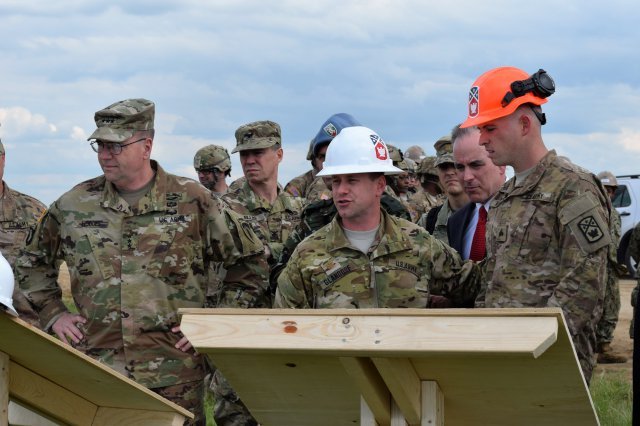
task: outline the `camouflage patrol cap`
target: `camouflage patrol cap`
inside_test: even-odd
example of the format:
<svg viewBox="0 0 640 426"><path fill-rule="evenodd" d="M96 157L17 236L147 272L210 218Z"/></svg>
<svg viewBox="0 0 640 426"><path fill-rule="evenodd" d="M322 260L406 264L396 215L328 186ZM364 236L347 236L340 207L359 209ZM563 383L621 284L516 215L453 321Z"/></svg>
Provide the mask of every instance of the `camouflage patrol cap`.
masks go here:
<svg viewBox="0 0 640 426"><path fill-rule="evenodd" d="M212 171L213 169L217 169L222 172L231 171L231 163L229 153L223 146L213 145L208 145L198 150L194 157L194 167L196 171Z"/></svg>
<svg viewBox="0 0 640 426"><path fill-rule="evenodd" d="M155 104L149 100L143 99L128 99L114 103L103 109L95 113L94 118L97 128L87 140L98 139L107 142L121 143L132 137L138 131L154 130Z"/></svg>
<svg viewBox="0 0 640 426"><path fill-rule="evenodd" d="M437 178L438 176L437 170L435 165L436 157L434 156L428 156L421 160L418 166L417 173L419 175L431 175Z"/></svg>
<svg viewBox="0 0 640 426"><path fill-rule="evenodd" d="M438 140L434 145L436 152L436 157L435 166L448 163L454 164L453 152L451 136L449 135L445 135Z"/></svg>
<svg viewBox="0 0 640 426"><path fill-rule="evenodd" d="M236 130L235 135L237 143L236 147L232 151L232 153L246 150L267 148L281 143L281 130L279 124L266 120L264 121L258 121L249 123L241 126Z"/></svg>

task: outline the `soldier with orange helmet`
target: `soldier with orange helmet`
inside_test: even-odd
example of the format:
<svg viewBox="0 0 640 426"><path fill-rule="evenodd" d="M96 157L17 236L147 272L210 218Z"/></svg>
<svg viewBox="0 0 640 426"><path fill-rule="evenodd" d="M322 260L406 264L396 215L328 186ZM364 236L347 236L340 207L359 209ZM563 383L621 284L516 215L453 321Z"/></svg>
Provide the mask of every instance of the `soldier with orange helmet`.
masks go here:
<svg viewBox="0 0 640 426"><path fill-rule="evenodd" d="M610 240L609 221L612 205L595 175L548 150L542 139L541 126L547 122L541 107L555 90L555 83L545 71L541 70L530 76L525 71L512 67L499 67L484 73L473 84L469 92L468 117L461 127L477 126L480 130L480 143L497 166L513 166L516 175L499 190L491 204L486 230L485 292L476 300L476 306L493 307L560 307L563 311L585 378L589 382L595 363L596 324L601 316Z"/></svg>

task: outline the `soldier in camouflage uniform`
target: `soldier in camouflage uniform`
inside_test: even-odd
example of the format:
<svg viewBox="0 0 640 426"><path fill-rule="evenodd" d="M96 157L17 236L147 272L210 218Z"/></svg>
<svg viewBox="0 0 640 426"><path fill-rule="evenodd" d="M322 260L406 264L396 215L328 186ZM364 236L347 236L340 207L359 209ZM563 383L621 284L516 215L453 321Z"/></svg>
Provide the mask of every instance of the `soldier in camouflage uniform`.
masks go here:
<svg viewBox="0 0 640 426"><path fill-rule="evenodd" d="M277 181L278 167L283 157L283 150L281 146L281 130L277 123L269 121L257 121L240 126L235 133L237 144L232 153L240 152L240 160L246 180L240 188L224 195L222 199L239 215L244 226L252 227L268 249L268 261L271 267L276 264L282 251L283 244L293 230L300 222L300 215L302 208L302 199L293 196L281 188ZM220 372L216 371L213 378L212 386L215 396L214 418L218 426L245 425L257 424L255 420Z"/></svg>
<svg viewBox="0 0 640 426"><path fill-rule="evenodd" d="M418 224L422 226L432 235L447 244L449 244L447 230L447 223L450 216L469 202L469 199L464 189L456 170L454 161L452 144L450 135L446 135L439 139L434 145L437 154L435 164L438 172L440 184L444 189L446 196L445 202L439 206L431 209L419 219Z"/></svg>
<svg viewBox="0 0 640 426"><path fill-rule="evenodd" d="M35 231L38 220L46 210L46 206L39 200L10 188L3 179L6 158L4 146L0 140L0 180L1 184L0 191L0 250L13 269L17 257ZM20 317L22 319L39 328L40 322L37 314L17 285L13 290L13 305Z"/></svg>
<svg viewBox="0 0 640 426"><path fill-rule="evenodd" d="M331 141L343 128L360 124L354 117L346 113L337 113L328 118L322 125L310 143L309 151L306 159L311 161L313 169L303 175L293 179L285 188L285 190L296 196L304 198L306 203L312 203L319 200L325 200L331 198L330 192L324 180L316 177L317 173L322 169L325 158L325 154L328 146Z"/></svg>
<svg viewBox="0 0 640 426"><path fill-rule="evenodd" d="M439 179L435 165L436 156L423 158L418 165L416 172L418 183L415 194L411 195L411 203L418 212L420 218L430 210L442 204L445 199L438 196L442 194L442 189L440 188Z"/></svg>
<svg viewBox="0 0 640 426"><path fill-rule="evenodd" d="M621 235L621 219L619 214L614 207L611 211L611 221L610 226L612 241L610 248L607 276L602 317L598 323L596 329L597 345L597 363L623 363L627 361L626 357L613 351L610 344L613 340L613 334L619 319L619 314L621 307L619 283L619 278L626 273L626 268L618 264L617 259L617 250ZM598 174L598 178L604 187L612 202L617 188L617 180L611 172L605 171Z"/></svg>
<svg viewBox="0 0 640 426"><path fill-rule="evenodd" d="M270 303L264 247L256 235L232 212L226 209L220 200L195 181L169 174L150 158L153 144L155 105L146 99L128 99L113 104L95 113L97 129L89 138L104 174L76 186L53 203L41 221L34 237L16 263L17 281L31 302L37 307L44 329L53 331L60 338L119 372L193 412L197 418L188 424L204 425L203 402L204 362L180 331L178 309L204 307L209 262L222 261L226 269L225 288L217 302L218 307L268 307ZM79 314L71 314L62 302L60 289L56 281L58 260L65 260L69 269L73 297Z"/></svg>
<svg viewBox="0 0 640 426"><path fill-rule="evenodd" d="M277 181L278 167L283 157L280 126L276 123L269 121L259 121L246 124L238 128L235 135L238 144L231 153L239 152L241 162L246 180L242 187L233 192L229 192L222 197L233 210L241 215L241 220L249 226L256 227L258 234L268 248L270 253L269 260L271 264L275 264L281 253L282 245L293 228L299 224L302 207L302 199L292 196L281 188Z"/></svg>
<svg viewBox="0 0 640 426"><path fill-rule="evenodd" d="M530 77L522 70L511 67L500 67L489 71L478 78L469 91L469 116L461 127L477 126L481 131L479 143L484 146L493 162L498 166L512 165L516 175L502 187L491 203L486 228L485 294L479 296L475 306L489 308L512 307L561 307L587 384L595 367L596 325L601 315L611 238L609 227L611 203L596 177L587 171L557 156L555 151L546 149L540 130L546 119L540 107L555 90L553 80L542 70Z"/></svg>
<svg viewBox="0 0 640 426"><path fill-rule="evenodd" d="M395 308L404 307L427 308L431 292L443 293L457 301L473 300L479 287L478 271L472 262L464 263L456 252L432 237L411 222L393 217L380 208L380 200L386 184L384 174L396 174L401 171L392 165L386 145L376 133L364 127L357 126L344 129L329 147L325 169L318 174L332 176L332 190L338 214L330 224L317 231L298 245L285 269L279 277L274 307L285 308Z"/></svg>
<svg viewBox="0 0 640 426"><path fill-rule="evenodd" d="M415 173L414 163L409 158L405 158L396 165L403 172L396 177L396 183L397 195L400 201L410 214L411 219L410 220L415 223L419 219L420 215L415 205L411 201L411 197L414 193L411 186L411 173Z"/></svg>
<svg viewBox="0 0 640 426"><path fill-rule="evenodd" d="M231 170L231 163L229 154L224 147L216 145L207 145L197 151L194 157L194 167L197 173L200 183L217 195L220 196L228 191L228 187L226 183L226 177L230 176Z"/></svg>

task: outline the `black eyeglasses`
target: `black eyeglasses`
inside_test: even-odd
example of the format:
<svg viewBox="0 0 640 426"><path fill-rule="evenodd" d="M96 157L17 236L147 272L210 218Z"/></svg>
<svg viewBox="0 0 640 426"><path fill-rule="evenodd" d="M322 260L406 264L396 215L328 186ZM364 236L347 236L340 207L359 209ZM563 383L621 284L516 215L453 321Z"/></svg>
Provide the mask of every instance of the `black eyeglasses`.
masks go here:
<svg viewBox="0 0 640 426"><path fill-rule="evenodd" d="M123 148L136 143L142 141L146 140L148 138L142 138L135 141L124 144L118 143L106 143L102 141L98 140L92 141L90 144L92 148L96 153L100 153L106 149L111 155L118 155L122 152Z"/></svg>

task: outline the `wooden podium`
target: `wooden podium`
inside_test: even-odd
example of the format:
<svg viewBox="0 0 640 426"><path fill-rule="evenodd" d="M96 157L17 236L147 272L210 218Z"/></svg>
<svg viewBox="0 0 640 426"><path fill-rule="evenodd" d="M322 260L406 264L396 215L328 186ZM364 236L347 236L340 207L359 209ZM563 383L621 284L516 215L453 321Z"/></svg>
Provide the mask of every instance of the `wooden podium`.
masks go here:
<svg viewBox="0 0 640 426"><path fill-rule="evenodd" d="M181 426L186 418L193 418L193 414L65 344L19 319L0 311L0 425L7 425L9 420L8 404L11 400L44 418L43 424L52 424L45 419L51 419L56 424L85 425L164 425Z"/></svg>
<svg viewBox="0 0 640 426"><path fill-rule="evenodd" d="M417 309L329 310L185 309L182 313L181 330L199 352L206 354L223 373L259 422L264 426L355 425L521 425L599 425L598 420L560 309L484 309L422 310Z"/></svg>

